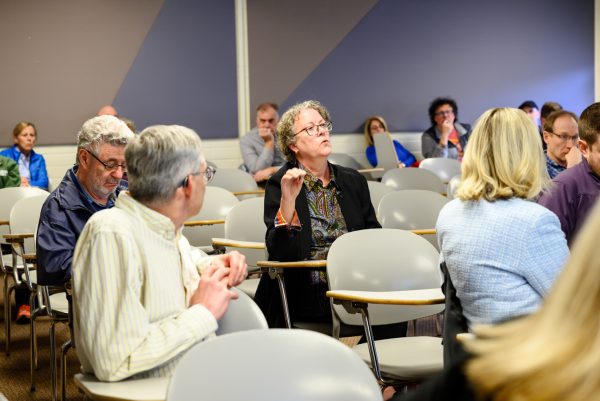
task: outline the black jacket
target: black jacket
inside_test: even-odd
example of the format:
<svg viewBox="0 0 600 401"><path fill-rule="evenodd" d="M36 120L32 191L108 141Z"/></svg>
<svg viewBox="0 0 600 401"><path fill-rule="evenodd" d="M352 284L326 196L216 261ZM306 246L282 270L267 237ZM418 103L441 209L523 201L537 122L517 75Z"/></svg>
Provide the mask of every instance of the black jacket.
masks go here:
<svg viewBox="0 0 600 401"><path fill-rule="evenodd" d="M270 178L266 185L264 211L264 220L267 227L266 244L269 255L269 260L284 261L306 260L310 258L310 250L312 233L306 193L304 185L296 199L295 207L302 227L300 231L289 230L285 227L275 228L274 221L280 206L281 192L281 179L286 172L296 166L287 162L281 169ZM338 192L338 201L349 232L364 229L381 227L376 218L375 211L371 203L368 186L365 178L355 170L336 165L331 165L334 173ZM267 275L263 275L260 282L254 299L263 311L271 327L284 327L283 315L279 289L275 280L270 279ZM306 289L303 284L307 282L308 269L303 271L285 272L286 290L292 321L302 299L302 292Z"/></svg>

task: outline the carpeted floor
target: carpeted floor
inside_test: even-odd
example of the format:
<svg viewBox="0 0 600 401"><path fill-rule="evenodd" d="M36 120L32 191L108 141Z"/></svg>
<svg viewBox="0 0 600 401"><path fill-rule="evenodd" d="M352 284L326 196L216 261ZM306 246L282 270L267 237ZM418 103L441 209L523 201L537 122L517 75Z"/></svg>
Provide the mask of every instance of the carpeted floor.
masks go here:
<svg viewBox="0 0 600 401"><path fill-rule="evenodd" d="M36 318L36 326L38 342L38 369L35 373L36 391L30 392L30 369L29 324L23 325L18 325L12 322L11 329L11 353L7 357L5 352L4 317L0 325L1 332L0 337L0 390L9 401L52 401L51 386L49 335L50 322L47 317ZM75 351L71 350L68 355L67 374L67 400L83 400L83 394L79 393L72 379L73 375L80 370ZM70 337L66 325L58 324L56 327L58 347ZM0 310L3 311L3 297L0 297ZM2 281L0 279L0 294L3 294ZM13 317L15 316L13 308Z"/></svg>

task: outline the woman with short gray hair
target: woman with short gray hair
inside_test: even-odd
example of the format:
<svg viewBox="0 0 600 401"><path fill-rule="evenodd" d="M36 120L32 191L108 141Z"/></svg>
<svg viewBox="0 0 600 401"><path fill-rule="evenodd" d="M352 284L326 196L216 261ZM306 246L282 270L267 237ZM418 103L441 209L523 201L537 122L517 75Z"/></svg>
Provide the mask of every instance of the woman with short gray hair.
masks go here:
<svg viewBox="0 0 600 401"><path fill-rule="evenodd" d="M328 163L328 158L331 152L330 134L332 126L328 110L316 100L310 100L294 105L284 113L278 125L279 141L281 149L288 161L266 184L264 218L267 228L266 243L270 260L285 261L326 259L329 248L335 239L346 232L370 228L379 228L374 209L371 203L366 179L355 170ZM292 320L320 322L331 322L330 304L325 295L327 284L325 272L303 269L295 272L285 271L284 276L290 312ZM279 290L275 281L263 274L254 299L264 312L271 327L285 327Z"/></svg>

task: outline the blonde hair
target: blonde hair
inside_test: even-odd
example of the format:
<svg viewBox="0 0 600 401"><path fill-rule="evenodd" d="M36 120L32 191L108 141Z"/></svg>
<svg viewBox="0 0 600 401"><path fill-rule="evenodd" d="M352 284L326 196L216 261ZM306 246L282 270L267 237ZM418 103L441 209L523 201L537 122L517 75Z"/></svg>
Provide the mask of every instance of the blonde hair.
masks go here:
<svg viewBox="0 0 600 401"><path fill-rule="evenodd" d="M376 121L380 122L383 127L385 132L388 132L388 128L386 123L383 117L376 115L370 117L365 121L364 128L364 135L368 146L373 146L374 144L371 131L370 129L370 125L372 121Z"/></svg>
<svg viewBox="0 0 600 401"><path fill-rule="evenodd" d="M37 138L37 129L33 123L26 121L22 121L18 123L17 123L13 130L13 138L17 138L20 134L26 127L31 126L34 130L35 135Z"/></svg>
<svg viewBox="0 0 600 401"><path fill-rule="evenodd" d="M490 201L515 197L527 199L535 199L541 191L549 186L550 182L546 167L540 136L536 127L528 116L520 110L513 108L495 108L484 112L478 121L469 140L462 163L462 182L457 191L457 197L463 201L484 199Z"/></svg>
<svg viewBox="0 0 600 401"><path fill-rule="evenodd" d="M596 205L573 247L571 256L539 312L522 319L496 326L475 328L477 337L465 343L466 348L476 356L466 364L466 374L478 394L491 397L495 400L578 401L598 399L600 392L600 335L600 312L600 248L597 243L600 233L600 205Z"/></svg>

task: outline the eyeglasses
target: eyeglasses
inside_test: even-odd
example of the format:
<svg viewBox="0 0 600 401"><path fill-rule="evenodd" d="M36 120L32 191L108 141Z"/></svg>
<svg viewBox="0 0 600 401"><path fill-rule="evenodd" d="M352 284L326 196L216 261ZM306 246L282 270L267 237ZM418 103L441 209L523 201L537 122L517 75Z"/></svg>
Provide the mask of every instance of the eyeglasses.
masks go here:
<svg viewBox="0 0 600 401"><path fill-rule="evenodd" d="M213 179L216 172L216 169L210 166L207 166L206 170L188 174L182 181L179 185L179 187L187 187L190 175L193 176L197 176L201 174L205 175L204 176L205 182L207 184Z"/></svg>
<svg viewBox="0 0 600 401"><path fill-rule="evenodd" d="M553 132L549 131L544 131L555 136L562 142L566 142L570 140L573 144L576 144L577 143L579 139L579 135L572 136L570 135L565 135L557 134Z"/></svg>
<svg viewBox="0 0 600 401"><path fill-rule="evenodd" d="M99 157L89 150L85 149L89 154L101 164L102 164L105 170L111 172L118 171L116 170L120 167L121 168L123 173L127 173L127 168L125 164L119 164L112 162L105 162L99 159Z"/></svg>
<svg viewBox="0 0 600 401"><path fill-rule="evenodd" d="M441 111L434 113L437 116L441 116L454 114L454 111L452 110L444 110L446 111Z"/></svg>
<svg viewBox="0 0 600 401"><path fill-rule="evenodd" d="M295 137L304 131L310 136L314 136L318 134L320 132L328 131L329 133L332 129L332 122L328 122L317 125L312 125L314 126L307 127L294 134Z"/></svg>

